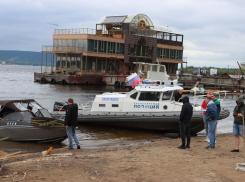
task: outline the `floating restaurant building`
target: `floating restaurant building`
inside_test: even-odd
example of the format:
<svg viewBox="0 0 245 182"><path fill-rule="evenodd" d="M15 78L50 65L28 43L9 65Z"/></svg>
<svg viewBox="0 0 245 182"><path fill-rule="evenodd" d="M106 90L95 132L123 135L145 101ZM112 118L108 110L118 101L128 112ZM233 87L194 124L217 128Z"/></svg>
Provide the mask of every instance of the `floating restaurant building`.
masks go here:
<svg viewBox="0 0 245 182"><path fill-rule="evenodd" d="M169 27L158 26L154 24L148 16L143 14L136 15L116 16L108 16L100 18L96 24L96 29L55 29L53 36L53 46L42 46L42 64L46 56L46 67L47 65L47 56L51 53L51 73L43 72L34 74L35 81L68 84L94 84L113 85L117 82L118 85L125 82L126 76L138 70L134 62L157 63L165 65L168 75L175 75L178 65L183 63L183 35L173 33Z"/></svg>

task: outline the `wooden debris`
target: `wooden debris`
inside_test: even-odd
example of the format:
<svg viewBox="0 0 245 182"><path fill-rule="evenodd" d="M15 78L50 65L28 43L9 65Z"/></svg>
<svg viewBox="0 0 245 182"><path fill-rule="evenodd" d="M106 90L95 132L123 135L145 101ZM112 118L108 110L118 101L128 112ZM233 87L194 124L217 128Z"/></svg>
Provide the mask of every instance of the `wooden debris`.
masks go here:
<svg viewBox="0 0 245 182"><path fill-rule="evenodd" d="M0 141L3 141L8 139L10 137L7 137L0 139Z"/></svg>
<svg viewBox="0 0 245 182"><path fill-rule="evenodd" d="M53 147L50 147L45 153L42 157L38 162L39 162L47 155L49 155L47 154L51 151Z"/></svg>

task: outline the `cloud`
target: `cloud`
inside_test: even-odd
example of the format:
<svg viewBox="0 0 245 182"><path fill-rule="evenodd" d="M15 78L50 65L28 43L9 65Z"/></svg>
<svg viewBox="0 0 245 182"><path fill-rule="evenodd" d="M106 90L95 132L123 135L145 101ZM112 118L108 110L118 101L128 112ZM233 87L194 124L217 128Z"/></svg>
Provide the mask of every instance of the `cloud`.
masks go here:
<svg viewBox="0 0 245 182"><path fill-rule="evenodd" d="M103 16L122 15L138 14L141 13L148 15L154 24L168 26L176 33L184 35L184 56L187 57L189 64L196 66L210 64L222 65L225 64L235 65L237 61L244 61L245 57L244 51L245 49L245 31L244 16L245 2L241 0L205 0L154 0L150 1L146 0L134 0L114 1L106 0L102 1L96 0L91 1L71 0L70 1L64 0L10 0L6 1L0 1L0 5L1 9L0 14L0 41L0 50L14 50L41 51L42 45L52 45L52 38L53 26L47 23L58 24L58 29L87 28L95 29L95 25L98 19Z"/></svg>

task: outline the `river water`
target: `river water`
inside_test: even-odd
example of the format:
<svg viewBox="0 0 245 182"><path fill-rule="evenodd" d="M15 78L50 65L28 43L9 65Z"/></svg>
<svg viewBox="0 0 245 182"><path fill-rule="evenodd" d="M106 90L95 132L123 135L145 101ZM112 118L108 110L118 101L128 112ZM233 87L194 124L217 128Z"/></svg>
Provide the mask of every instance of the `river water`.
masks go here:
<svg viewBox="0 0 245 182"><path fill-rule="evenodd" d="M73 98L76 103L86 103L93 100L96 94L100 94L104 92L117 92L128 91L121 89L116 89L112 86L101 87L101 86L71 85L60 85L42 84L34 82L34 72L40 72L42 67L36 66L8 65L0 65L0 100L25 99L34 99L44 107L51 111L55 101L67 101L68 98ZM78 125L77 134L79 140L81 144L81 148L91 148L107 146L118 146L151 141L153 139L164 139L164 134L160 132L155 132L114 128L102 127L95 127ZM57 148L66 146L68 144L68 140L66 140L61 143L55 144L26 143L22 142L0 141L0 150L8 152L22 151L23 152L34 152L46 150L50 146ZM218 127L218 134L227 133L232 132L233 116L230 115L229 117L219 122ZM221 107L232 111L235 106L235 100L237 99L237 95L230 94L232 95L227 95L227 99L222 102ZM201 104L204 98L196 99L197 103ZM194 103L194 98L190 95L190 100ZM202 131L197 135L204 135L204 131Z"/></svg>

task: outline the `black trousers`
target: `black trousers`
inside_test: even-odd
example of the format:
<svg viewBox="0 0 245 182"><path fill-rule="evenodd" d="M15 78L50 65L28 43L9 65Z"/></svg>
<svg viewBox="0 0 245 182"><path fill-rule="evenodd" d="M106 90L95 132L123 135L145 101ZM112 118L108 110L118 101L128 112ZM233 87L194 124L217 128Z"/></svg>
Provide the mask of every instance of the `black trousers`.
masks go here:
<svg viewBox="0 0 245 182"><path fill-rule="evenodd" d="M187 146L190 146L190 124L182 123L180 123L180 132L182 140L182 146L185 146L185 139L187 135Z"/></svg>

